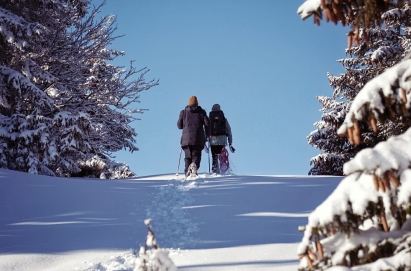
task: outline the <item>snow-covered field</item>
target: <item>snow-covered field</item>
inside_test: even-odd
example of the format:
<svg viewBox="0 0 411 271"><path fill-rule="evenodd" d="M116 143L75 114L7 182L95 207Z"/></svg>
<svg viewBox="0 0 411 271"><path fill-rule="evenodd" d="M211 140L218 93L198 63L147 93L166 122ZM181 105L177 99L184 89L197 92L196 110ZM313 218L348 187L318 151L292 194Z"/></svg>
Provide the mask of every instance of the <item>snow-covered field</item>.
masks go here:
<svg viewBox="0 0 411 271"><path fill-rule="evenodd" d="M340 181L341 177L273 176L219 176L213 177L203 174L195 181L179 181L174 174L143 177L133 179L111 180L68 178L54 178L0 169L0 271L35 270L105 270L133 270L135 257L132 252L145 242L147 228L143 222L146 218L150 218L160 247L170 249L170 257L181 270L297 270L299 263L296 249L303 236L298 231L298 226L307 224L307 215L330 194Z"/></svg>

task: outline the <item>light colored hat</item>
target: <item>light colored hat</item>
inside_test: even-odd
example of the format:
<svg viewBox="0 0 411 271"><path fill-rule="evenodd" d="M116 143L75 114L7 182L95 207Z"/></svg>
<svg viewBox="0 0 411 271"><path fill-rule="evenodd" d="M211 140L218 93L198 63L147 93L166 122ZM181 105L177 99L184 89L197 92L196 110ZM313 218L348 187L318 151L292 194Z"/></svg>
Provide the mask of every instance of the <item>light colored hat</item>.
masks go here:
<svg viewBox="0 0 411 271"><path fill-rule="evenodd" d="M219 104L214 104L212 108L212 111L220 111L221 109Z"/></svg>
<svg viewBox="0 0 411 271"><path fill-rule="evenodd" d="M198 105L198 101L196 96L191 96L189 99L188 103L189 107L191 105Z"/></svg>

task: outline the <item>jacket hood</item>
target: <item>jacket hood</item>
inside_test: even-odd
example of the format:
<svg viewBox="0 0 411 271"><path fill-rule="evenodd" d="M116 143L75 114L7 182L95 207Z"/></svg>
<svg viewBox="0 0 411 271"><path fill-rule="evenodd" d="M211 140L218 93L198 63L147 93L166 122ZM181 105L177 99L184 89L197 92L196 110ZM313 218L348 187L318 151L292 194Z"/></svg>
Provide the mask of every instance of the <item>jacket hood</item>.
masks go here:
<svg viewBox="0 0 411 271"><path fill-rule="evenodd" d="M187 105L185 109L191 112L201 112L203 110L201 106L197 105Z"/></svg>
<svg viewBox="0 0 411 271"><path fill-rule="evenodd" d="M212 108L212 111L221 111L221 108L219 104L214 104Z"/></svg>

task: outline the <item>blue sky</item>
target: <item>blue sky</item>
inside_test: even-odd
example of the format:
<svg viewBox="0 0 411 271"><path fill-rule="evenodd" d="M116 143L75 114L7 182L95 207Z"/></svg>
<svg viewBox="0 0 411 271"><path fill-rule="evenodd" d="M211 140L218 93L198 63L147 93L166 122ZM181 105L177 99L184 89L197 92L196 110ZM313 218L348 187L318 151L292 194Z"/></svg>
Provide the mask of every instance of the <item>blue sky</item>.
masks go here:
<svg viewBox="0 0 411 271"><path fill-rule="evenodd" d="M315 97L319 95L333 95L325 73L339 74L345 71L336 60L345 57L346 34L350 29L323 22L320 28L314 25L311 17L304 23L296 13L298 7L304 1L242 0L109 0L101 10L101 16L113 14L117 16L117 35L125 35L112 44L112 48L125 51L125 56L118 59L114 64L127 65L131 59L138 68L148 67L150 71L146 76L146 80L159 79L161 84L141 94L141 103L135 107L148 109L133 125L137 132L137 145L140 150L133 153L117 152L115 160L128 163L133 171L140 176L176 172L179 158L181 130L177 129L176 124L180 111L186 106L190 96L197 96L200 104L208 113L214 103L219 103L232 128L235 153L230 155L231 164L236 174L289 174L306 175L310 168L309 159L320 152L307 144L306 136L314 129L313 123L321 119L320 106ZM208 172L207 153L203 152L200 172ZM102 0L93 0L93 4L98 5Z"/></svg>

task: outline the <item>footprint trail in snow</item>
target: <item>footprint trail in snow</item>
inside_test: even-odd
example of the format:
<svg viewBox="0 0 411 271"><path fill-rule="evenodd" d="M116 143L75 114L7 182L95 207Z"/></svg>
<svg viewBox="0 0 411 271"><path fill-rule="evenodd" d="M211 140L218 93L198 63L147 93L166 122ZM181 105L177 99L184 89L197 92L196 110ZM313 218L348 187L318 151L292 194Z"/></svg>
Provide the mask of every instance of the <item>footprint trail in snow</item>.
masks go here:
<svg viewBox="0 0 411 271"><path fill-rule="evenodd" d="M183 247L192 243L196 240L194 234L199 231L198 227L199 223L187 217L185 207L194 203L194 198L187 192L191 189L196 187L199 182L202 182L201 175L199 180L183 182L180 180L170 180L168 184L157 187L156 191L153 195L153 201L146 210L147 217L152 219L152 225L160 247L165 247L172 248Z"/></svg>

